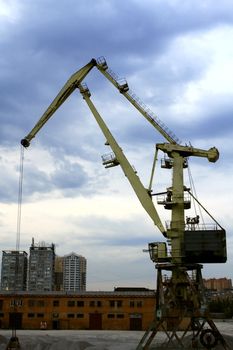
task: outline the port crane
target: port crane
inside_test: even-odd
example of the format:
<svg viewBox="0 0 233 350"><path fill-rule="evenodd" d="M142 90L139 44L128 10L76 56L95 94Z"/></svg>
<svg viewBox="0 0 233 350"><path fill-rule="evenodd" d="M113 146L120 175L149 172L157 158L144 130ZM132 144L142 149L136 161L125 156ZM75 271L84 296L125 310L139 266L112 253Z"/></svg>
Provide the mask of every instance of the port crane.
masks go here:
<svg viewBox="0 0 233 350"><path fill-rule="evenodd" d="M25 147L29 146L31 141L43 126L76 88L80 91L106 139L106 144L111 147L112 153L102 157L103 163L106 168L120 165L142 205L154 223L158 228L167 242L152 242L148 244L148 249L151 259L155 264L157 271L156 309L153 320L138 345L137 350L148 349L159 330L164 332L166 340L163 346L167 348L186 349L185 336L191 332L192 336L190 340L189 348L202 348L211 349L219 342L224 349L228 349L226 342L209 316L201 273L202 263L221 263L226 261L226 236L225 231L217 221L211 228L200 227L198 216L193 218L185 218L185 210L190 208L191 204L190 197L196 198L185 185L183 171L187 168L189 157L201 157L206 158L211 162L216 162L220 156L215 146L207 150L195 148L190 145L182 145L178 138L159 119L153 112L144 105L141 101L130 89L125 79L121 79L109 68L105 59L102 57L97 60L93 59L86 65L71 76L28 135L21 140L21 144ZM104 121L97 110L91 99L91 93L83 80L95 66L119 91L150 123L168 142L156 144L155 160L153 164L149 188L145 188ZM172 171L172 185L161 194L153 194L152 189L152 182L157 155L160 150L164 155L161 167ZM157 202L162 205L171 212L171 222L164 227L153 202L153 196L158 196ZM182 336L177 332L183 328ZM164 277L170 272L170 278Z"/></svg>

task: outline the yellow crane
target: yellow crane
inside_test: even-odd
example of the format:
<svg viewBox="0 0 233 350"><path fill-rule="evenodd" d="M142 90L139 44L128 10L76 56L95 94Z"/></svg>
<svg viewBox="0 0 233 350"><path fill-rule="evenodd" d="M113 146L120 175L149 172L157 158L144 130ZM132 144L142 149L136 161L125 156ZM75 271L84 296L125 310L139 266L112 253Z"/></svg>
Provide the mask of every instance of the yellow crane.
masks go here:
<svg viewBox="0 0 233 350"><path fill-rule="evenodd" d="M215 220L215 225L211 229L200 228L198 218L190 218L190 223L185 217L185 210L190 208L190 200L186 198L185 194L195 197L184 184L183 172L187 167L189 157L205 157L211 162L217 162L219 155L218 150L214 147L204 150L181 144L179 140L154 113L150 111L130 89L126 81L118 77L114 72L109 69L105 59L102 57L97 60L93 59L86 65L71 76L31 131L20 142L25 147L29 146L31 141L43 126L75 89L79 89L83 97L91 111L113 152L102 160L106 168L120 165L143 207L165 238L167 242L155 242L149 243L149 254L157 270L156 313L151 324L138 345L137 350L148 349L158 330L163 330L167 338L166 348L174 346L174 341L178 342L177 348L185 349L183 339L188 332L192 332L192 344L201 343L203 347L211 349L218 341L227 350L227 344L215 326L209 316L205 298L201 272L202 267L201 263L212 262L217 263L226 261L226 244L225 231ZM119 91L150 123L164 137L167 142L157 144L149 187L145 188L115 139L91 100L91 93L83 81L91 69L95 66ZM153 202L152 183L156 159L159 151L163 152L165 156L162 168L172 170L172 185L163 193L165 197L158 199L158 204L163 204L165 208L171 211L171 220L169 225L163 225ZM181 337L177 332L184 319L189 319ZM171 274L169 279L164 280L164 271ZM170 244L171 252L167 251Z"/></svg>

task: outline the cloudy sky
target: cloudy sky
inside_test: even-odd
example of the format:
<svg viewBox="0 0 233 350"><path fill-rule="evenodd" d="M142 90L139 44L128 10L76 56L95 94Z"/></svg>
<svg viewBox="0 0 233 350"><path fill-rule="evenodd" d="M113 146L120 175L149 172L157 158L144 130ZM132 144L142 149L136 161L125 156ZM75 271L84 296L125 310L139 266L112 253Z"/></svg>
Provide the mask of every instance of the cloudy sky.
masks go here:
<svg viewBox="0 0 233 350"><path fill-rule="evenodd" d="M210 0L143 0L97 0L65 0L56 1L0 0L0 121L0 222L1 230L0 241L1 249L15 249L16 239L20 141L32 128L70 76L93 58L104 56L112 70L126 79L130 87L141 99L177 136L184 144L190 142L194 147L208 149L214 146L220 150L220 160L214 164L203 158L190 158L190 168L198 198L227 231L228 263L218 265L204 265L203 277L233 277L232 196L233 171L232 151L233 121L233 5L231 0L214 1ZM28 251L33 236L36 242L56 243L56 255L68 254L73 251L86 257L88 262L87 290L111 290L116 286L136 286L155 287L155 271L147 253L142 252L149 242L164 239L138 201L120 167L104 169L100 156L110 151L92 115L78 91L75 91L38 134L24 154L24 175L20 249ZM149 183L155 143L166 141L98 71L94 68L85 79L92 93L93 101L130 161L135 167L145 188ZM171 185L171 173L157 167L152 188L156 192L163 191ZM163 222L170 219L170 213L159 206L158 210ZM191 209L186 215L196 215ZM189 176L185 176L188 187Z"/></svg>

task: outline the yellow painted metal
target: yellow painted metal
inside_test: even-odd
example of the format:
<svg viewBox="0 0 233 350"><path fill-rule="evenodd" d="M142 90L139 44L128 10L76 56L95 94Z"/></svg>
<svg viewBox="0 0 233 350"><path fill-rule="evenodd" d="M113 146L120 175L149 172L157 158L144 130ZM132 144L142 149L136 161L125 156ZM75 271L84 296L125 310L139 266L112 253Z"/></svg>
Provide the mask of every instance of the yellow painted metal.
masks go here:
<svg viewBox="0 0 233 350"><path fill-rule="evenodd" d="M90 71L96 64L96 60L92 59L88 64L83 67L71 76L60 91L53 101L47 109L33 128L27 136L23 139L22 139L21 143L24 147L28 147L30 144L31 139L35 137L35 136L38 132L43 126L52 116L56 111L64 102L79 85L86 76Z"/></svg>
<svg viewBox="0 0 233 350"><path fill-rule="evenodd" d="M87 104L95 118L99 126L103 133L106 138L109 145L115 154L116 158L124 172L136 194L139 200L143 207L164 236L166 236L166 231L162 223L148 191L142 184L139 178L136 174L135 171L125 156L122 150L113 136L102 118L95 107L90 98L90 94L89 90L80 88L80 90Z"/></svg>
<svg viewBox="0 0 233 350"><path fill-rule="evenodd" d="M161 144L157 144L156 148L162 151L166 154L173 159L172 187L172 210L171 225L167 231L167 236L171 241L172 263L181 263L185 257L184 244L184 233L185 229L184 212L184 185L183 174L184 158L190 156L205 157L211 162L217 161L219 154L218 150L214 147L206 151L206 150L194 148L190 146L185 146L174 144L166 143Z"/></svg>
<svg viewBox="0 0 233 350"><path fill-rule="evenodd" d="M129 88L122 89L122 86L118 84L118 83L110 73L109 75L108 69L107 71L104 65L104 67L101 65L97 64L97 67L104 76L119 90L121 94L125 96L128 100L153 126L154 127L158 130L160 134L164 136L165 139L169 142L173 144L176 144L176 138L171 136L171 133L167 132L167 130L161 125L156 120L156 119L151 117L150 115L136 99L128 92ZM126 87L127 83L123 86Z"/></svg>

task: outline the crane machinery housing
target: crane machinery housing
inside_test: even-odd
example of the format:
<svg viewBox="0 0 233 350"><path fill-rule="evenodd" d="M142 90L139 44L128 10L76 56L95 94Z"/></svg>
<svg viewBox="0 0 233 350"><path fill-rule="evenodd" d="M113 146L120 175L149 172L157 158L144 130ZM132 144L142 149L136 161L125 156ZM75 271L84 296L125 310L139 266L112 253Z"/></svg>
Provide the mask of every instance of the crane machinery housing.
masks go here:
<svg viewBox="0 0 233 350"><path fill-rule="evenodd" d="M226 263L226 234L224 228L205 210L214 221L212 225L206 225L199 222L200 216L185 217L185 211L191 207L191 199L195 200L200 204L190 189L184 185L184 172L188 167L188 161L190 157L202 157L213 163L219 159L219 152L214 146L208 150L195 148L190 145L182 145L180 140L164 124L130 89L126 80L118 77L108 66L104 56L97 60L93 59L87 64L71 76L30 132L20 142L25 147L29 147L31 141L39 131L71 94L75 89L79 90L88 106L106 139L106 144L111 147L112 152L102 157L103 165L108 168L120 165L144 209L162 234L165 241L159 242L149 242L148 251L157 271L156 308L153 319L150 326L143 336L137 347L137 350L148 349L157 333L162 330L167 338L161 347L180 349L192 348L199 349L212 349L218 342L224 349L228 349L228 345L210 317L201 272L203 263ZM165 139L166 143L157 143L155 147L155 155L151 174L149 188L144 187L134 168L130 163L91 100L91 93L83 80L95 66L139 112ZM172 184L163 193L153 193L152 184L158 152L162 152L164 156L161 163L161 168L172 171ZM171 219L164 227L153 201L153 196L157 196L157 204L163 205L171 214ZM187 347L186 334L192 334Z"/></svg>

